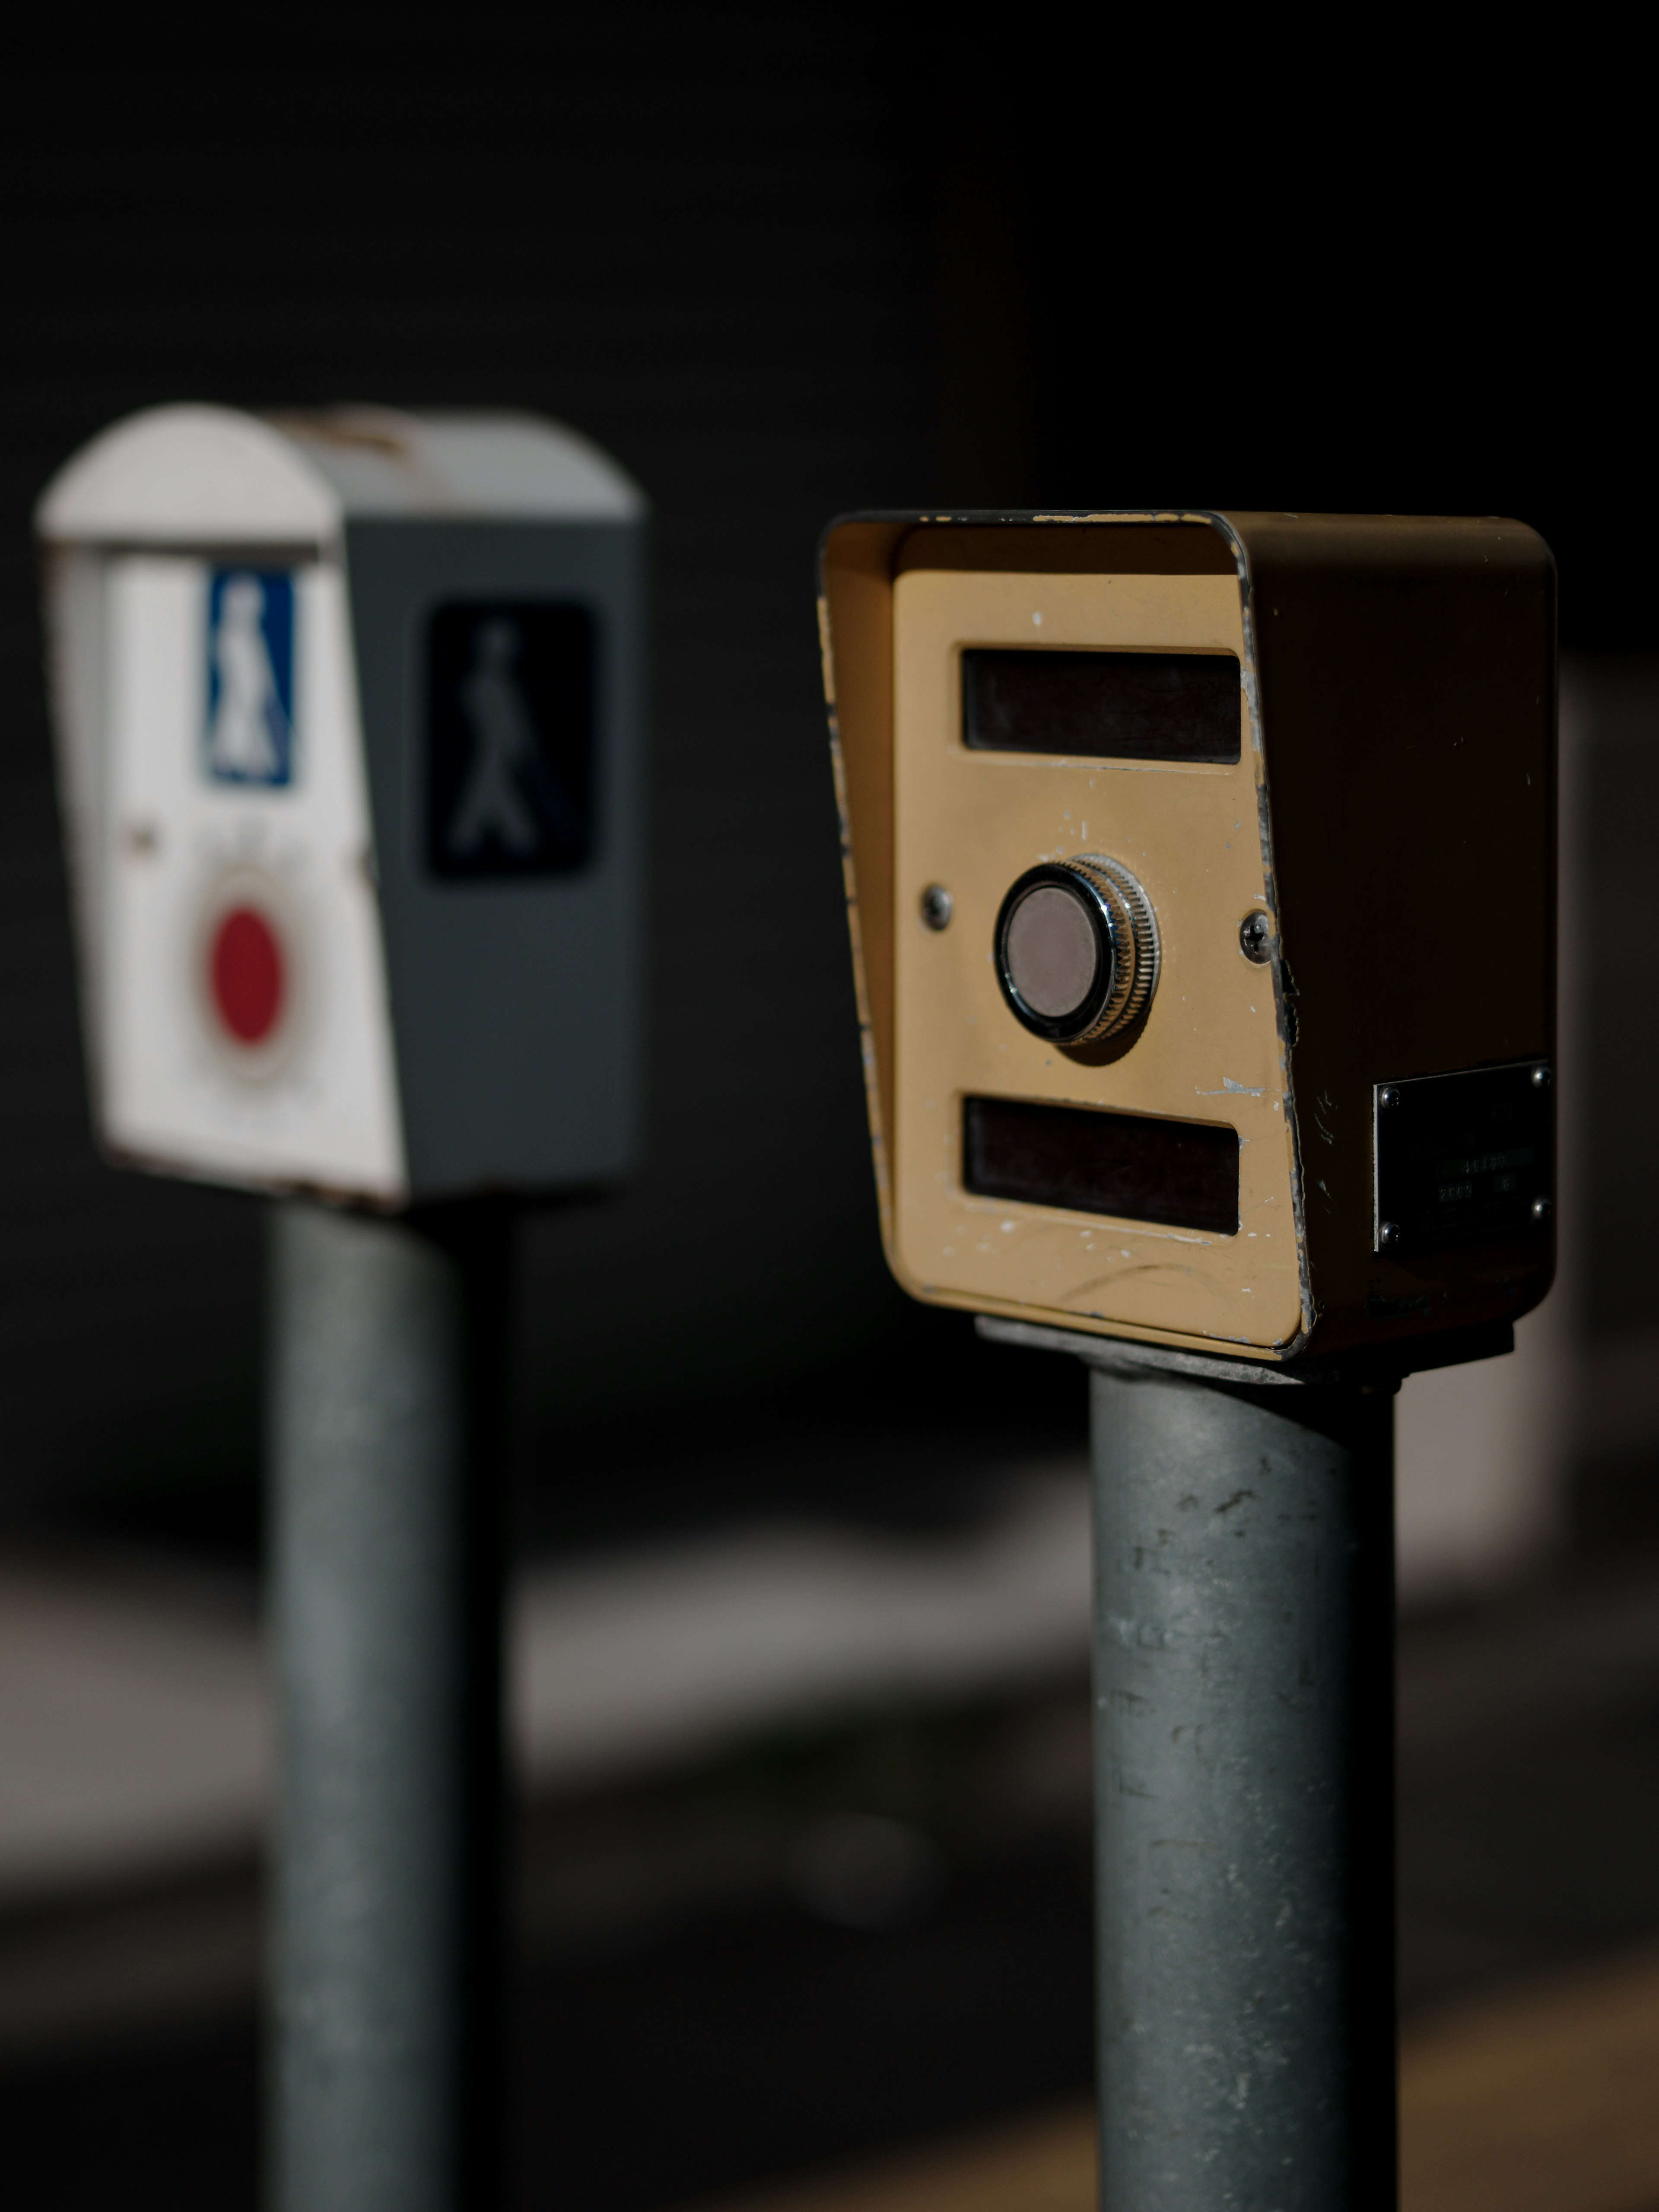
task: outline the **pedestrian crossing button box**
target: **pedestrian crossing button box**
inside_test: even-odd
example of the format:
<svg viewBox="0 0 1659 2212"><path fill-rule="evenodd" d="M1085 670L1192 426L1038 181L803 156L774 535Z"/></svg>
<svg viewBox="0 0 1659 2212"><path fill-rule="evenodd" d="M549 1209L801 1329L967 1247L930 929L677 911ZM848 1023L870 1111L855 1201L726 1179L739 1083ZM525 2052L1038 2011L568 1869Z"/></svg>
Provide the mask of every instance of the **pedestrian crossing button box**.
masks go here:
<svg viewBox="0 0 1659 2212"><path fill-rule="evenodd" d="M1182 512L994 516L855 515L830 527L821 551L821 616L883 1235L894 1272L917 1297L1010 1319L1267 1364L1364 1349L1426 1364L1493 1347L1548 1286L1553 1267L1555 749L1553 567L1541 539L1515 521Z"/></svg>
<svg viewBox="0 0 1659 2212"><path fill-rule="evenodd" d="M617 1180L635 1156L639 1116L644 500L617 465L573 432L526 416L415 416L369 408L271 417L179 405L118 422L72 459L39 506L60 781L76 906L83 1000L99 1129L112 1154L161 1170L270 1189L310 1188L386 1206L483 1189L558 1189Z"/></svg>

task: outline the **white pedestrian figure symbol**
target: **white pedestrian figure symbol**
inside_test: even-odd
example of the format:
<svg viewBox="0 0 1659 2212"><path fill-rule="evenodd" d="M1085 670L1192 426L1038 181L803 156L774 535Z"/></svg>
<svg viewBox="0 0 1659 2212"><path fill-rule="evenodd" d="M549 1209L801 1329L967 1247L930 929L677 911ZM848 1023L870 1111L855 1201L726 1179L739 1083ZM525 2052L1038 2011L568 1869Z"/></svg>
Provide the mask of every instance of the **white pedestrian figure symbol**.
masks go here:
<svg viewBox="0 0 1659 2212"><path fill-rule="evenodd" d="M289 729L262 623L266 606L264 587L255 575L240 574L228 579L222 590L212 646L217 690L208 742L210 765L216 775L249 781L274 782L282 777Z"/></svg>
<svg viewBox="0 0 1659 2212"><path fill-rule="evenodd" d="M541 830L520 785L519 774L534 764L539 751L536 729L514 671L520 645L520 631L510 620L495 619L482 624L475 635L473 663L459 686L459 704L473 738L471 756L459 803L445 838L449 851L456 855L473 854L491 836L508 852L528 854L541 843Z"/></svg>

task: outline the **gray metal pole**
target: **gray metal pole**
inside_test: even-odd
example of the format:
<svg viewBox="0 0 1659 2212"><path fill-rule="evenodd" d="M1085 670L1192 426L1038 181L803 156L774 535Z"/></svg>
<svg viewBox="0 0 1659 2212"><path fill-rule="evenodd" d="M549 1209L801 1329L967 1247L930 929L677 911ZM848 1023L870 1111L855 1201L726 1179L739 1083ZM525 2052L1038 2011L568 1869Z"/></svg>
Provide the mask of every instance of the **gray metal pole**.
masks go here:
<svg viewBox="0 0 1659 2212"><path fill-rule="evenodd" d="M1396 2203L1394 1950L1392 1387L1229 1387L1102 1351L1091 1377L1097 1531L1096 1681L1102 2203L1107 2212L1381 2212Z"/></svg>
<svg viewBox="0 0 1659 2212"><path fill-rule="evenodd" d="M274 1622L278 1656L283 1774L276 1881L273 2203L280 2212L469 2212L493 2199L500 1784L497 1412L510 1223L489 1206L437 1209L427 1218L385 1219L295 1201L273 1209L269 1403Z"/></svg>

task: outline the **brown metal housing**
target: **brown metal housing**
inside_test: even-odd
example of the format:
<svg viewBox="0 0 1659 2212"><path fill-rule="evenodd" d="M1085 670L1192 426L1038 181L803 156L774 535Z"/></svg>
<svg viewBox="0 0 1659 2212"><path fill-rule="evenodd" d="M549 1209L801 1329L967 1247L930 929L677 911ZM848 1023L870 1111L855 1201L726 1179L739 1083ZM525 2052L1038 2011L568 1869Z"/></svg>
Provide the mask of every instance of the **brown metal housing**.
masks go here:
<svg viewBox="0 0 1659 2212"><path fill-rule="evenodd" d="M1395 1254L1378 1227L1374 1143L1379 1085L1529 1060L1547 1070L1553 1050L1555 967L1555 641L1553 561L1540 537L1513 520L1184 512L854 516L832 525L822 545L820 620L881 1221L890 1264L918 1297L1059 1327L1272 1362L1502 1327L1539 1302L1554 1268L1549 1201L1522 1231ZM1237 769L966 753L960 741L960 650L981 643L1154 650L1170 644L1240 656L1243 744ZM957 1133L964 1097L986 1090L1013 1098L1234 1125L1243 1164L1238 1237L1176 1239L1151 1225L965 1195ZM1165 939L1164 969L1145 1031L1116 1054L1048 1048L1017 1029L989 978L987 906L1024 866L1091 850L1116 855L1145 881ZM1249 914L1265 915L1269 960L1251 970L1237 936ZM924 923L931 877L952 893L950 927Z"/></svg>

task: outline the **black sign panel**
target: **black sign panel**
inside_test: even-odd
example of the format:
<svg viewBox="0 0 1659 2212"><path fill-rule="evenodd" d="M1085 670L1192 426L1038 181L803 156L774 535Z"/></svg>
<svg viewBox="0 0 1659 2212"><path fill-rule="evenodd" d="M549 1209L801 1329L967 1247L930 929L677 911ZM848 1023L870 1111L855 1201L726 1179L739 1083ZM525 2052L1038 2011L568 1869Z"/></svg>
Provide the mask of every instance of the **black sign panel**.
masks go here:
<svg viewBox="0 0 1659 2212"><path fill-rule="evenodd" d="M428 709L426 859L432 873L445 878L493 878L568 873L586 865L593 848L594 640L592 615L578 605L516 600L450 602L432 613L427 633Z"/></svg>
<svg viewBox="0 0 1659 2212"><path fill-rule="evenodd" d="M963 1184L969 1193L1006 1200L1233 1236L1239 1226L1239 1145L1233 1127L1001 1098L969 1097L963 1101Z"/></svg>
<svg viewBox="0 0 1659 2212"><path fill-rule="evenodd" d="M962 653L963 743L969 749L1168 762L1237 763L1241 757L1242 672L1232 654L972 647Z"/></svg>
<svg viewBox="0 0 1659 2212"><path fill-rule="evenodd" d="M1553 1199L1550 1066L1546 1060L1529 1060L1503 1066L1378 1085L1376 1088L1376 1249L1404 1254L1502 1237L1547 1233Z"/></svg>

